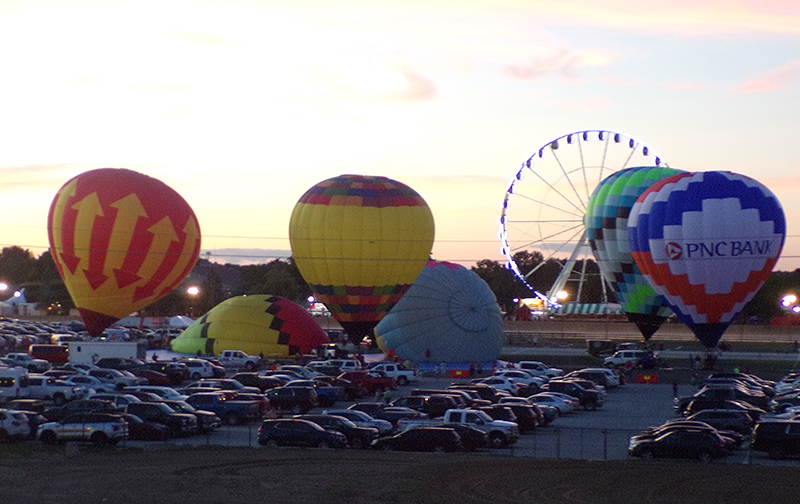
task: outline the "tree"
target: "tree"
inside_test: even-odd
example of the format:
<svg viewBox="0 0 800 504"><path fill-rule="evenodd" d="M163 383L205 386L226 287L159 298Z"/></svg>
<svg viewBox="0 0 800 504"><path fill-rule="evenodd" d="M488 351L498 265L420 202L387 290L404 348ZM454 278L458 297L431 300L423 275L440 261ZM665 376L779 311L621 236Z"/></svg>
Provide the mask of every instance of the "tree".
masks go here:
<svg viewBox="0 0 800 504"><path fill-rule="evenodd" d="M516 276L513 271L505 267L500 262L485 259L478 262L471 270L484 280L487 283L497 299L498 304L504 312L510 312L514 310L516 306L514 299L519 298L529 297L531 294L528 289Z"/></svg>

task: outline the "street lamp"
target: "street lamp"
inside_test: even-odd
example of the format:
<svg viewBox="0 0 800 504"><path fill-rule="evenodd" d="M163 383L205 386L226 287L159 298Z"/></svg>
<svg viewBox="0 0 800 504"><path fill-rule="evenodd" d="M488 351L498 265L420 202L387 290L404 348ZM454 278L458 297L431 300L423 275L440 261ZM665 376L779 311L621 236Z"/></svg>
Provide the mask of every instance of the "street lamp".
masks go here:
<svg viewBox="0 0 800 504"><path fill-rule="evenodd" d="M186 293L190 300L190 304L188 308L188 316L191 317L193 316L193 298L196 298L200 292L200 288L197 286L190 286L186 289Z"/></svg>

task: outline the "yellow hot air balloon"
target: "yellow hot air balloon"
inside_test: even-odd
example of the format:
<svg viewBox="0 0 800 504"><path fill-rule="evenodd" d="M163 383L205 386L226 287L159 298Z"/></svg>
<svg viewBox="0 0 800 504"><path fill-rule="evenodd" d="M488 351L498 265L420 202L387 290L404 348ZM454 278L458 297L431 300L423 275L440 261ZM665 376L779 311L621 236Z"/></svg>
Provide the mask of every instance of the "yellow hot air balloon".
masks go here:
<svg viewBox="0 0 800 504"><path fill-rule="evenodd" d="M264 295L248 295L230 298L220 303L195 322L171 342L171 348L176 352L194 354L199 351L205 354L218 355L225 350L241 350L248 354L257 355L261 354L266 357L284 357L307 354L320 345L330 341L312 316L301 307L289 300L278 296Z"/></svg>
<svg viewBox="0 0 800 504"><path fill-rule="evenodd" d="M323 302L355 343L372 334L372 330L415 281L429 259L434 237L434 220L429 207L418 193L404 184L385 177L354 175L341 175L313 185L300 199L292 212L289 231L293 258L299 270L319 301Z"/></svg>

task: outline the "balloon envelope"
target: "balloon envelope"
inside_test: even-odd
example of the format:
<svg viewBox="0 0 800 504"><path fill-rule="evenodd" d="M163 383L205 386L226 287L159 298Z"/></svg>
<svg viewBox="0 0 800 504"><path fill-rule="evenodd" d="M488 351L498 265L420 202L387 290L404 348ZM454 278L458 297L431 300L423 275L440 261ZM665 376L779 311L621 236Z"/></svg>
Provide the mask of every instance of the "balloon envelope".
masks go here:
<svg viewBox="0 0 800 504"><path fill-rule="evenodd" d="M485 362L495 360L500 354L503 342L502 314L491 289L476 273L460 265L444 262L430 261L406 294L374 329L379 345L386 351L394 351L400 358L420 362Z"/></svg>
<svg viewBox="0 0 800 504"><path fill-rule="evenodd" d="M419 194L404 184L384 177L343 175L317 183L301 197L292 212L289 231L293 258L299 270L319 301L326 305L335 319L340 323L354 343L371 334L374 327L399 300L416 279L429 257L433 245L434 229L433 217L428 206Z"/></svg>
<svg viewBox="0 0 800 504"><path fill-rule="evenodd" d="M593 253L604 278L614 291L628 318L637 325L645 340L649 339L672 313L661 296L657 294L636 265L630 250L628 238L628 215L639 196L655 183L675 174L686 172L665 167L635 167L617 171L602 181L591 195L584 220Z"/></svg>
<svg viewBox="0 0 800 504"><path fill-rule="evenodd" d="M785 238L786 225L783 211L775 195L756 180L729 172L702 172L672 176L655 184L639 198L631 211L628 225L631 250L636 263L658 293L662 295L681 320L689 326L700 341L707 347L714 347L724 332L767 279L779 257Z"/></svg>
<svg viewBox="0 0 800 504"><path fill-rule="evenodd" d="M59 272L90 334L97 337L111 324L165 296L180 285L195 265L200 249L200 232L196 217L188 203L175 191L159 180L131 170L105 168L85 172L68 181L57 193L50 207L48 218L48 230L51 252Z"/></svg>
<svg viewBox="0 0 800 504"><path fill-rule="evenodd" d="M199 350L201 354L218 355L224 350L240 350L252 355L262 355L266 357L282 357L309 353L318 346L329 342L327 336L310 314L296 303L278 296L262 295L249 295L229 298L216 306L186 329L170 343L173 351L195 355Z"/></svg>

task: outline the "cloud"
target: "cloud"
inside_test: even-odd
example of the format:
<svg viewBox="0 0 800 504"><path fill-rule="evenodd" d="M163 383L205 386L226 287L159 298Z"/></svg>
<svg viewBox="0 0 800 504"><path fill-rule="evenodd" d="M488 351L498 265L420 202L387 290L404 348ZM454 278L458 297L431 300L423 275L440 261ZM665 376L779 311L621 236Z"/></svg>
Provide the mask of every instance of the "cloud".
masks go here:
<svg viewBox="0 0 800 504"><path fill-rule="evenodd" d="M779 91L789 88L794 88L800 78L800 59L796 59L778 68L753 77L741 85L734 88L733 91L737 93L747 94L768 93Z"/></svg>
<svg viewBox="0 0 800 504"><path fill-rule="evenodd" d="M223 248L222 248L202 250L200 256L212 262L243 265L252 264L263 264L279 258L287 258L292 255L290 250L264 249Z"/></svg>

